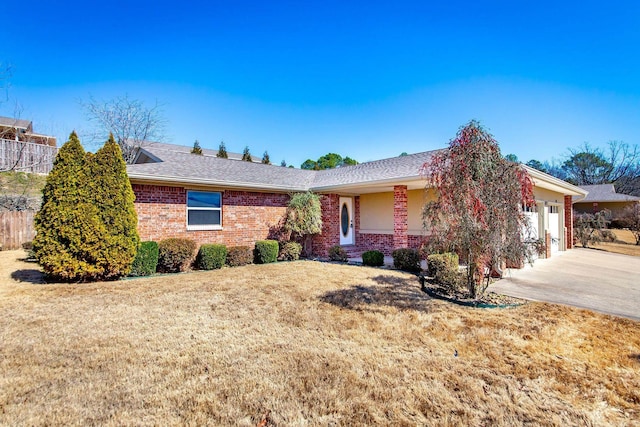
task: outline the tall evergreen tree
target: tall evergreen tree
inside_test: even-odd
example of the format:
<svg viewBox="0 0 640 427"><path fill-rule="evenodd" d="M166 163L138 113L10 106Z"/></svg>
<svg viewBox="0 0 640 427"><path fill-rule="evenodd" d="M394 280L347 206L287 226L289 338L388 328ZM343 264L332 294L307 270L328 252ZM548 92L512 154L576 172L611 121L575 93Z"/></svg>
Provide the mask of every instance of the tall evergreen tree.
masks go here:
<svg viewBox="0 0 640 427"><path fill-rule="evenodd" d="M221 158L228 158L228 153L227 155L226 147L224 141L221 141L217 152L216 157Z"/></svg>
<svg viewBox="0 0 640 427"><path fill-rule="evenodd" d="M246 145L243 151L242 160L244 161L253 162L252 157L250 153L248 145L247 147Z"/></svg>
<svg viewBox="0 0 640 427"><path fill-rule="evenodd" d="M113 279L127 274L136 252L139 239L136 231L137 219L133 204L134 196L126 172L126 167L120 149L112 136L96 155L85 153L76 134L72 133L68 141L60 150L43 191L43 203L35 221L37 234L34 240L34 253L49 278L62 281L83 281Z"/></svg>
<svg viewBox="0 0 640 427"><path fill-rule="evenodd" d="M68 140L59 150L52 170L49 174L43 191L43 199L40 211L36 214L35 223L36 234L33 245L35 255L47 276L53 280L76 281L82 280L85 274L92 274L96 272L90 256L92 247L96 242L95 236L101 227L96 214L96 208L88 199L88 190L85 182L87 175L85 171L86 155L76 133L72 132Z"/></svg>
<svg viewBox="0 0 640 427"><path fill-rule="evenodd" d="M264 164L271 164L270 159L270 158L267 151L265 151L263 155L261 163Z"/></svg>
<svg viewBox="0 0 640 427"><path fill-rule="evenodd" d="M286 161L283 159L280 164L281 167L286 167L287 165Z"/></svg>
<svg viewBox="0 0 640 427"><path fill-rule="evenodd" d="M103 235L92 254L98 271L98 279L113 279L127 274L135 257L139 241L137 230L137 216L134 205L135 197L126 172L126 166L119 147L111 134L109 140L90 159L85 166L91 177L87 182L89 189L89 201L96 206L100 223L104 225Z"/></svg>

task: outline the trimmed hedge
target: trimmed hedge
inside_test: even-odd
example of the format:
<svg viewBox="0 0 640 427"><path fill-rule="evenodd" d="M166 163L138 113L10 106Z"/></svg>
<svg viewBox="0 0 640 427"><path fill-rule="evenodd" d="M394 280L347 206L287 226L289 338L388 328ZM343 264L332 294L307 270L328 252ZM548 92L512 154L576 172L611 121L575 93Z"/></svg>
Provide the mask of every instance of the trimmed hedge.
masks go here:
<svg viewBox="0 0 640 427"><path fill-rule="evenodd" d="M181 238L170 238L164 240L159 243L159 250L158 269L160 272L169 273L184 271L192 264L197 245L193 240Z"/></svg>
<svg viewBox="0 0 640 427"><path fill-rule="evenodd" d="M221 244L203 244L199 249L196 259L196 267L201 270L221 269L225 264L227 256L227 249L225 245Z"/></svg>
<svg viewBox="0 0 640 427"><path fill-rule="evenodd" d="M279 249L279 243L275 240L262 240L255 242L255 262L259 264L263 264L276 262L277 260Z"/></svg>
<svg viewBox="0 0 640 427"><path fill-rule="evenodd" d="M328 252L329 258L333 261L345 262L349 259L348 258L346 251L340 246L339 245L335 245L330 248Z"/></svg>
<svg viewBox="0 0 640 427"><path fill-rule="evenodd" d="M228 251L226 259L226 264L231 267L243 266L249 264L253 262L254 255L252 249L247 246L228 247Z"/></svg>
<svg viewBox="0 0 640 427"><path fill-rule="evenodd" d="M158 263L158 259L159 249L158 244L154 241L145 241L140 243L134 260L131 269L129 276L148 276L154 274L156 271Z"/></svg>
<svg viewBox="0 0 640 427"><path fill-rule="evenodd" d="M373 266L375 267L384 265L384 255L382 252L375 250L371 250L363 253L362 255L363 265L368 266Z"/></svg>
<svg viewBox="0 0 640 427"><path fill-rule="evenodd" d="M291 261L298 260L302 251L302 245L296 242L286 242L282 244L278 257L278 260L284 260Z"/></svg>
<svg viewBox="0 0 640 427"><path fill-rule="evenodd" d="M459 263L458 255L454 253L445 253L443 254L432 254L427 257L428 270L428 274L433 277L436 282L446 287L455 288L460 284L461 279L458 271Z"/></svg>
<svg viewBox="0 0 640 427"><path fill-rule="evenodd" d="M394 267L400 270L417 273L417 272L421 271L420 260L420 255L418 251L414 249L404 248L400 249L397 249L392 252L392 256L394 261Z"/></svg>

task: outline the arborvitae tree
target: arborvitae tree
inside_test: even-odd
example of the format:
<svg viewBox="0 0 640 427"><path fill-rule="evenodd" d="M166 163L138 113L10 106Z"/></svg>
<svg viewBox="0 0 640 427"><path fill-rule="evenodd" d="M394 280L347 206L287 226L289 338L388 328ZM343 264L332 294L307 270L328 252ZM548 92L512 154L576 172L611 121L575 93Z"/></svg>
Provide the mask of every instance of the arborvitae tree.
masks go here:
<svg viewBox="0 0 640 427"><path fill-rule="evenodd" d="M217 152L216 157L221 158L228 158L228 153L227 155L226 147L224 141L221 141Z"/></svg>
<svg viewBox="0 0 640 427"><path fill-rule="evenodd" d="M193 147L191 151L192 154L201 155L203 154L202 149L200 145L198 140L195 140Z"/></svg>
<svg viewBox="0 0 640 427"><path fill-rule="evenodd" d="M91 178L87 180L90 201L98 208L98 215L101 224L105 226L99 242L92 254L96 266L98 270L95 279L107 280L114 279L127 274L135 257L139 242L137 230L137 216L134 205L135 197L126 172L126 166L119 147L111 134L109 139L105 144L87 163L85 167L89 172Z"/></svg>
<svg viewBox="0 0 640 427"><path fill-rule="evenodd" d="M85 154L76 134L72 133L69 140L60 150L44 189L42 208L36 216L36 237L34 241L34 253L49 278L62 281L85 281L117 278L127 273L137 250L138 238L136 229L137 219L133 205L134 196L126 172L126 168L120 149L112 137L96 155Z"/></svg>
<svg viewBox="0 0 640 427"><path fill-rule="evenodd" d="M271 164L269 156L267 151L265 151L263 155L261 163L264 164Z"/></svg>
<svg viewBox="0 0 640 427"><path fill-rule="evenodd" d="M252 162L252 158L250 153L249 151L249 147L245 145L245 149L243 151L242 160L245 161Z"/></svg>
<svg viewBox="0 0 640 427"><path fill-rule="evenodd" d="M36 235L33 244L34 253L45 273L50 279L66 281L82 281L86 274L92 275L97 272L90 255L93 246L96 242L95 234L100 234L101 225L98 220L97 208L90 202L86 183L87 175L85 169L86 155L76 133L72 132L68 140L59 150L52 170L49 174L43 192L42 206L35 218Z"/></svg>
<svg viewBox="0 0 640 427"><path fill-rule="evenodd" d="M283 159L280 164L281 167L286 167L287 165L286 161Z"/></svg>

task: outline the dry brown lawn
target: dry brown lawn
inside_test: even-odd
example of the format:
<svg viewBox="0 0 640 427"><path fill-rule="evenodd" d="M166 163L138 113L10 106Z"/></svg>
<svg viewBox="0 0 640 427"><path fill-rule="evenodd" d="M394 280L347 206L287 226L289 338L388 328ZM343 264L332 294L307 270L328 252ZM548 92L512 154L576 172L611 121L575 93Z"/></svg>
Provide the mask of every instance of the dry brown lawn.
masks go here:
<svg viewBox="0 0 640 427"><path fill-rule="evenodd" d="M615 229L612 230L615 234L618 241L614 243L602 243L595 245L595 248L611 252L634 256L640 256L640 245L635 245L636 241L632 232L628 230Z"/></svg>
<svg viewBox="0 0 640 427"><path fill-rule="evenodd" d="M535 303L508 309L471 309L431 299L421 292L415 276L395 271L304 261L104 283L75 285L37 284L39 277L34 265L15 260L24 253L0 251L0 425L256 425L267 410L271 410L270 425L638 425L640 418L640 323L564 306Z"/></svg>

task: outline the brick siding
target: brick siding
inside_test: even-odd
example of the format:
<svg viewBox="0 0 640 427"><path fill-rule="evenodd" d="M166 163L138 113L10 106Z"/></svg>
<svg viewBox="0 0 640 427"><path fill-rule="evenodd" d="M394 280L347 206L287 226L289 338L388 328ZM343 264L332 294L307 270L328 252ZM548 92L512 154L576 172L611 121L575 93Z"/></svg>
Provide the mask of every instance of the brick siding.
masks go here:
<svg viewBox="0 0 640 427"><path fill-rule="evenodd" d="M399 186L394 186L394 223L393 246L394 249L401 248L408 248L408 216L407 205L408 201L407 190L407 186L401 185Z"/></svg>
<svg viewBox="0 0 640 427"><path fill-rule="evenodd" d="M564 221L566 233L565 235L566 249L573 249L573 213L572 196L564 196Z"/></svg>
<svg viewBox="0 0 640 427"><path fill-rule="evenodd" d="M289 194L271 193L264 193L229 190L222 192L222 230L187 230L186 215L186 197L187 189L181 187L132 184L136 198L135 205L138 216L138 230L141 240L159 241L166 238L175 237L192 239L199 244L208 243L222 243L228 246L254 245L255 241L265 239L269 236L270 228L276 226L285 214L289 199Z"/></svg>
<svg viewBox="0 0 640 427"><path fill-rule="evenodd" d="M329 194L320 196L322 215L322 220L323 224L321 233L314 236L312 243L312 249L315 255L326 257L328 255L328 251L332 246L339 245L340 241L339 228L340 230L340 212L339 195L335 194Z"/></svg>

